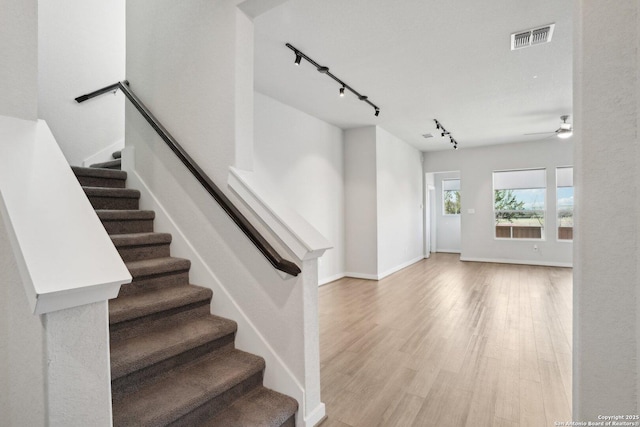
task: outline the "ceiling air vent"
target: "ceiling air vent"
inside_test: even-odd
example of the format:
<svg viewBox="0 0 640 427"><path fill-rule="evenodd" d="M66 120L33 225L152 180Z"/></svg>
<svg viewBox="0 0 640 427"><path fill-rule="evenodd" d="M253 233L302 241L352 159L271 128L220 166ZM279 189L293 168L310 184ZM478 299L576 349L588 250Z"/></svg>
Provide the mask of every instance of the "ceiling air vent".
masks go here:
<svg viewBox="0 0 640 427"><path fill-rule="evenodd" d="M422 135L424 139L425 138L430 138L434 136L430 133L427 133Z"/></svg>
<svg viewBox="0 0 640 427"><path fill-rule="evenodd" d="M521 31L511 34L511 50L515 50L528 47L535 45L547 43L551 41L554 30L555 24L551 24L542 27Z"/></svg>

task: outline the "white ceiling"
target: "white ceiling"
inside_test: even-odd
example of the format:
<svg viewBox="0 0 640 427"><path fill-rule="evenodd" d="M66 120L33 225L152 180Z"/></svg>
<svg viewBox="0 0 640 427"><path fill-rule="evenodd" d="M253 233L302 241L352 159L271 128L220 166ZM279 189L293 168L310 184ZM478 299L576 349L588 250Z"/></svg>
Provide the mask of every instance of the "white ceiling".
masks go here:
<svg viewBox="0 0 640 427"><path fill-rule="evenodd" d="M561 114L572 114L572 0L462 0L456 1L410 0L291 0L255 19L255 89L264 94L342 128L377 124L423 151L451 149L448 139L437 137L424 139L421 134L430 133L437 135L433 119L437 118L459 143L460 148L541 139L524 133L553 131L558 128ZM304 60L298 68L294 64L295 54L284 45L288 42L299 49L380 107L380 116L375 118L373 108L349 93L343 98L338 97L339 85ZM556 23L551 43L514 51L510 51L510 33Z"/></svg>

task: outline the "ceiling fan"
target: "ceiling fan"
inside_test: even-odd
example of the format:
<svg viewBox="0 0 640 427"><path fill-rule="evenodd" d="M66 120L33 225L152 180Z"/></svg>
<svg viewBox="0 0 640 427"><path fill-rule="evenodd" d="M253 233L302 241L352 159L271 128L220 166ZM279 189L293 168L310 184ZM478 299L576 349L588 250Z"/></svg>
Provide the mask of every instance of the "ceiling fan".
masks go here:
<svg viewBox="0 0 640 427"><path fill-rule="evenodd" d="M548 132L544 132L530 133L524 135L533 135L544 134L555 133L557 137L564 139L571 137L573 133L572 125L567 122L569 115L562 115L560 118L562 122L561 122L560 126L557 130Z"/></svg>

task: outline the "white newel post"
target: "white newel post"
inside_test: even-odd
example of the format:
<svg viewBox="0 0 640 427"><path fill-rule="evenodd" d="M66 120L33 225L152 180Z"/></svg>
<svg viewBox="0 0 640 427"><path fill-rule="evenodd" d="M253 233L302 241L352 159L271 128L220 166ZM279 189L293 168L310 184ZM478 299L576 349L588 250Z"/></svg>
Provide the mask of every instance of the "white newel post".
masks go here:
<svg viewBox="0 0 640 427"><path fill-rule="evenodd" d="M318 302L318 260L332 245L313 227L283 201L274 196L271 191L263 186L259 179L251 172L230 168L228 183L230 188L239 198L262 222L285 248L296 257L302 272L297 279L302 287L302 313L304 348L304 377L301 381L304 392L304 402L301 402L305 426L313 427L325 417L325 406L321 401ZM282 272L283 277L288 276Z"/></svg>

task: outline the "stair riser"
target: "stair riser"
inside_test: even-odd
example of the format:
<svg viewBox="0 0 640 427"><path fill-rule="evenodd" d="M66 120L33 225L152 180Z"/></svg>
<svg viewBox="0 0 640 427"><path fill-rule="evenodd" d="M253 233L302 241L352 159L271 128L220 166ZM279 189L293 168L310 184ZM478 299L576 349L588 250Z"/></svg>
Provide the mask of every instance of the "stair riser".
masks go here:
<svg viewBox="0 0 640 427"><path fill-rule="evenodd" d="M135 210L139 209L139 199L135 198L107 197L103 197L89 196L89 200L92 205L95 209L124 210Z"/></svg>
<svg viewBox="0 0 640 427"><path fill-rule="evenodd" d="M95 177L83 176L77 176L78 181L79 181L81 186L91 187L114 188L126 188L126 181L119 179L112 179Z"/></svg>
<svg viewBox="0 0 640 427"><path fill-rule="evenodd" d="M108 234L123 234L134 233L153 232L153 220L149 219L150 220L101 220Z"/></svg>
<svg viewBox="0 0 640 427"><path fill-rule="evenodd" d="M295 427L295 415L293 415L280 426L282 427Z"/></svg>
<svg viewBox="0 0 640 427"><path fill-rule="evenodd" d="M146 333L152 333L172 326L178 323L199 317L210 315L210 300L195 303L164 311L155 314L110 325L110 336L112 342L116 342Z"/></svg>
<svg viewBox="0 0 640 427"><path fill-rule="evenodd" d="M250 391L254 388L262 384L263 371L253 375L235 386L229 389L187 414L167 425L171 427L190 427L202 424L224 409L235 400L244 394Z"/></svg>
<svg viewBox="0 0 640 427"><path fill-rule="evenodd" d="M161 380L167 372L186 363L192 362L198 358L209 354L214 351L229 348L233 348L234 342L234 335L230 334L219 339L200 346L148 367L137 370L128 375L116 379L112 379L111 385L113 398L117 399L123 394L132 392L149 383Z"/></svg>
<svg viewBox="0 0 640 427"><path fill-rule="evenodd" d="M150 276L135 278L132 283L121 286L119 296L131 295L138 294L147 290L154 290L174 286L186 285L189 284L189 275L188 271L183 271L159 276Z"/></svg>
<svg viewBox="0 0 640 427"><path fill-rule="evenodd" d="M165 244L151 245L129 246L117 247L118 252L124 261L126 262L157 258L168 257L170 256L170 243Z"/></svg>

